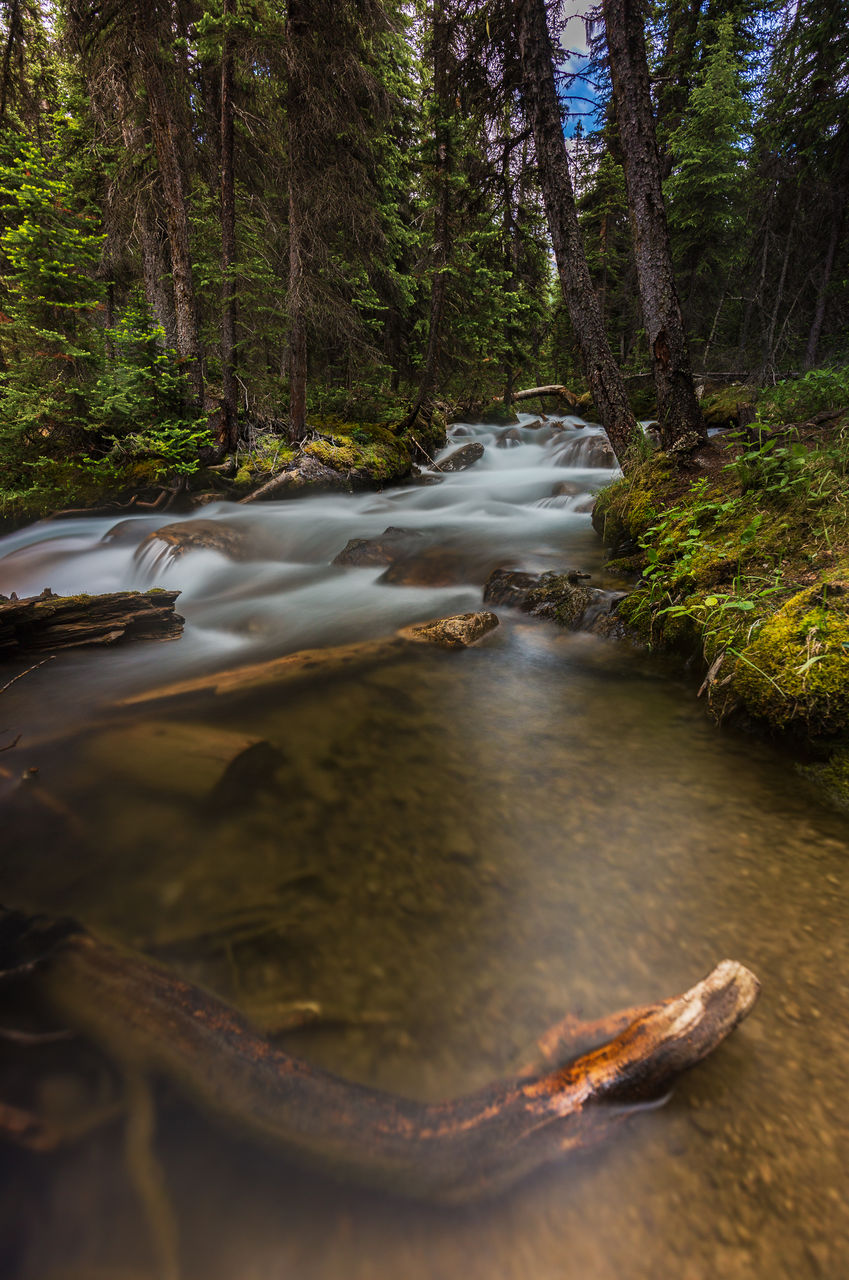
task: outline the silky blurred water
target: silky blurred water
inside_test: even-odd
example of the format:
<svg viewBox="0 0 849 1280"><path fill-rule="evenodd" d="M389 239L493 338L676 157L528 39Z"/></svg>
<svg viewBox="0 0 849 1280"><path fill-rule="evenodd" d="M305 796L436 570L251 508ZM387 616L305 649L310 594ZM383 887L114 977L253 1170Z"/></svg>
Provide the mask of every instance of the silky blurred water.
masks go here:
<svg viewBox="0 0 849 1280"><path fill-rule="evenodd" d="M218 1128L166 1086L159 1090L156 1147L178 1226L181 1273L187 1278L568 1280L838 1277L849 1271L846 1092L849 1073L846 817L825 807L787 760L758 741L712 727L684 675L619 645L501 610L501 627L468 652L402 651L345 675L234 695L116 709L117 700L175 679L302 649L386 635L410 621L478 607L482 582L495 566L580 568L604 583L603 554L590 528L586 499L611 473L582 467L598 433L573 421L534 428L524 416L518 446L499 449L500 430L465 424L455 444L478 438L487 448L476 466L433 485L253 506L216 505L199 514L244 534L238 563L206 550L170 562L140 541L167 520L140 516L104 543L113 521L44 522L0 542L0 592L179 587L188 630L179 642L64 655L7 690L0 727L23 735L5 767L0 900L30 909L69 913L162 959L266 1022L295 1000L319 1004L324 1021L285 1037L289 1048L352 1078L424 1098L452 1096L512 1070L543 1030L569 1010L591 1017L684 990L727 955L750 965L764 982L760 1004L728 1043L684 1080L664 1108L637 1116L594 1154L547 1169L493 1205L445 1213L334 1185ZM120 1120L51 1155L6 1155L0 1215L0 1271L11 1278L157 1276L153 1234L125 1173ZM446 587L398 586L378 581L382 571L330 565L349 538L377 535L389 525L421 530L442 555ZM218 785L228 762L254 742L269 743L268 762L226 789Z"/></svg>

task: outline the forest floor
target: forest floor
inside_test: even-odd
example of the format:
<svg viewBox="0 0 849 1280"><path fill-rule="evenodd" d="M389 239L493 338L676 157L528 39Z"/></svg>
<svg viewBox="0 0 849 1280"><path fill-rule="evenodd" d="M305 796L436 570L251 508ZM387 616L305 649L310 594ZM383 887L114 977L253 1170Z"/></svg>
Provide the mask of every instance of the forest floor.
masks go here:
<svg viewBox="0 0 849 1280"><path fill-rule="evenodd" d="M761 395L752 424L715 434L707 447L680 463L663 453L653 453L599 496L593 522L614 551L609 567L640 574L637 586L618 610L632 636L656 650L681 653L700 673L701 690L714 717L751 724L803 750L813 774L840 803L849 804L849 402L843 377L823 395L816 379L801 379L794 393ZM734 390L724 392L728 410Z"/></svg>

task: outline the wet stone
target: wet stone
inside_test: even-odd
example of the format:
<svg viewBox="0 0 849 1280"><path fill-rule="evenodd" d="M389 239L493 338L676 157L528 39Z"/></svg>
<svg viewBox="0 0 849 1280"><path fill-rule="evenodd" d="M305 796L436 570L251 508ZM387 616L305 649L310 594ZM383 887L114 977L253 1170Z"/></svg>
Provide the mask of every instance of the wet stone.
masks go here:
<svg viewBox="0 0 849 1280"><path fill-rule="evenodd" d="M426 543L426 536L418 531L389 526L379 537L369 539L361 538L350 539L344 548L332 561L333 565L355 566L389 566L399 559L407 556Z"/></svg>
<svg viewBox="0 0 849 1280"><path fill-rule="evenodd" d="M151 548L160 547L165 555L173 561L194 550L213 550L233 560L243 560L248 558L248 540L244 531L221 522L201 519L169 524L149 534L140 544L135 557L140 560Z"/></svg>
<svg viewBox="0 0 849 1280"><path fill-rule="evenodd" d="M420 555L410 555L397 558L379 578L379 582L394 585L432 587L450 586L466 581L469 573L466 560L458 554L436 547L424 550Z"/></svg>
<svg viewBox="0 0 849 1280"><path fill-rule="evenodd" d="M451 473L465 470L479 460L484 455L484 446L479 442L472 442L455 450L441 461L435 464L435 470L445 473Z"/></svg>
<svg viewBox="0 0 849 1280"><path fill-rule="evenodd" d="M511 428L501 433L496 443L496 447L500 449L510 449L518 447L522 444L522 438L520 432L515 428Z"/></svg>
<svg viewBox="0 0 849 1280"><path fill-rule="evenodd" d="M443 648L463 648L475 642L499 625L499 621L496 615L490 612L473 612L434 620L405 628L399 633L403 638L416 642L430 644Z"/></svg>

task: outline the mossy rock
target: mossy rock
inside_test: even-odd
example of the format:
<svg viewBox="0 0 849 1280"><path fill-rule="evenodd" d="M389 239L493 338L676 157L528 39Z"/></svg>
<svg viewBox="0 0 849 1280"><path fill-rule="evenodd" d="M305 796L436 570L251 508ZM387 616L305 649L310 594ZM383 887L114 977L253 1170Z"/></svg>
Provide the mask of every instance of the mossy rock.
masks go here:
<svg viewBox="0 0 849 1280"><path fill-rule="evenodd" d="M701 401L700 406L705 423L708 428L722 428L735 427L739 424L741 410L749 406L754 408L757 398L756 389L740 384L733 384L708 390Z"/></svg>
<svg viewBox="0 0 849 1280"><path fill-rule="evenodd" d="M528 595L525 609L533 615L552 619L562 626L573 629L578 627L584 615L595 599L597 592L574 581L574 574L560 574L549 572L542 575L538 585Z"/></svg>
<svg viewBox="0 0 849 1280"><path fill-rule="evenodd" d="M251 488L267 479L273 474L290 465L295 457L295 450L284 437L273 434L265 434L258 437L250 453L239 457L239 465L232 482L239 488Z"/></svg>
<svg viewBox="0 0 849 1280"><path fill-rule="evenodd" d="M316 432L316 436L305 445L303 451L324 465L358 483L369 484L385 484L405 478L411 472L412 456L406 443L387 428L371 424L343 422L325 419L320 424L313 421L309 424Z"/></svg>
<svg viewBox="0 0 849 1280"><path fill-rule="evenodd" d="M750 713L778 729L803 728L810 736L840 732L849 722L849 584L833 582L809 587L795 595L762 621L747 645L739 651L729 688L731 695Z"/></svg>

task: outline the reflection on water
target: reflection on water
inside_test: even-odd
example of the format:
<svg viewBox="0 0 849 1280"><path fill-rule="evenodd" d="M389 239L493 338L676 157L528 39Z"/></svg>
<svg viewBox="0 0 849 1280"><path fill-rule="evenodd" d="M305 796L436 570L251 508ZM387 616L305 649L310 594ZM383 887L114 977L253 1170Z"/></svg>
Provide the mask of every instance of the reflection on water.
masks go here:
<svg viewBox="0 0 849 1280"><path fill-rule="evenodd" d="M198 669L312 643L386 632L401 622L477 601L484 562L599 567L585 515L534 505L553 489L545 439L509 450L488 449L481 472L457 475L432 488L215 513L280 537L283 557L234 566L201 552L169 568L167 584L189 581L189 634L180 644L64 658L18 684L3 711L44 735L41 746L16 749L14 766L38 765L37 779L7 778L0 900L71 914L155 954L272 1026L276 1010L307 999L324 1009L324 1022L286 1036L286 1046L347 1076L429 1099L460 1093L512 1069L543 1030L569 1009L589 1017L684 989L726 955L748 964L765 984L760 1004L727 1044L679 1085L667 1107L638 1117L594 1155L545 1171L493 1206L440 1214L310 1177L196 1114L166 1086L158 1093L158 1151L178 1225L185 1280L341 1280L341 1276L500 1280L842 1276L849 1268L849 1217L844 1200L847 1151L846 822L820 807L786 762L755 741L717 733L684 687L644 657L505 612L500 629L468 653L415 652L340 680L121 713L103 706L118 694ZM124 1171L122 1129L116 1121L53 1155L7 1156L0 1214L0 1272L15 1279L156 1276L150 1230ZM377 584L375 571L327 568L347 539L397 524L434 530L469 557L469 585L424 590ZM95 523L57 556L21 535L11 564L58 590L104 557ZM335 596L370 608L311 621L291 616ZM279 622L278 646L243 618L263 608ZM50 741L72 708L87 720L72 741ZM247 771L224 771L251 743L268 743ZM73 1089L52 1059L43 1090ZM127 585L115 565L96 586ZM136 541L119 549L127 573Z"/></svg>

